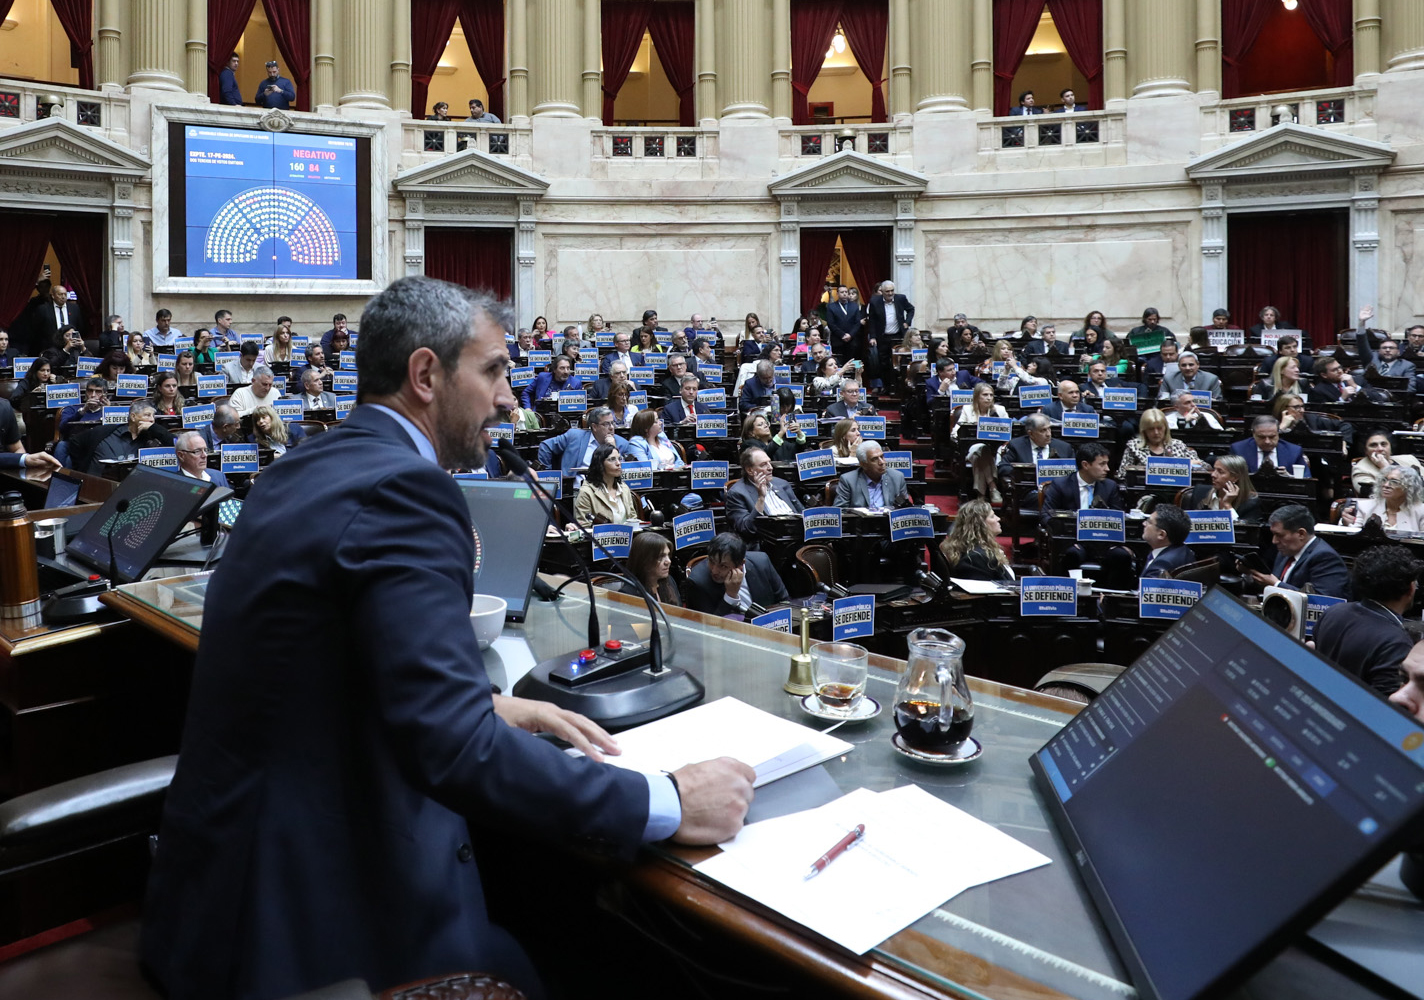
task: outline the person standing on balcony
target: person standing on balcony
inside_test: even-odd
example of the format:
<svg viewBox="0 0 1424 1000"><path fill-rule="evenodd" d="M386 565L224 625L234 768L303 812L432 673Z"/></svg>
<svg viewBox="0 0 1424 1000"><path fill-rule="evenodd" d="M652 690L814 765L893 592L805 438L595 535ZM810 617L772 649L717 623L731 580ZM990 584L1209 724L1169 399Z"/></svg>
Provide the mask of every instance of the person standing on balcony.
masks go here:
<svg viewBox="0 0 1424 1000"><path fill-rule="evenodd" d="M469 104L469 115L467 121L473 123L489 123L500 124L500 118L486 111L483 102L478 99L470 99Z"/></svg>
<svg viewBox="0 0 1424 1000"><path fill-rule="evenodd" d="M296 100L296 94L292 81L280 75L278 63L274 60L269 60L266 64L267 75L257 88L255 102L259 107L283 110L289 110Z"/></svg>
<svg viewBox="0 0 1424 1000"><path fill-rule="evenodd" d="M220 102L226 105L239 106L243 104L242 96L234 74L241 60L237 53L233 53L230 57L225 68L219 73L220 95Z"/></svg>

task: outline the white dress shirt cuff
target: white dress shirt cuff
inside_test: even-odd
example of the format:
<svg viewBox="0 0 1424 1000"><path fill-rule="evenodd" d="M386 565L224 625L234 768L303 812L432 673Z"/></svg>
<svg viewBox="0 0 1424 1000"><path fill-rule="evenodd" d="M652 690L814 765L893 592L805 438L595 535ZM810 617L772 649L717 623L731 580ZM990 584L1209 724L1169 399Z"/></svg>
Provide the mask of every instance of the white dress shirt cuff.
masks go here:
<svg viewBox="0 0 1424 1000"><path fill-rule="evenodd" d="M665 775L645 774L649 788L649 817L643 836L643 842L648 843L664 840L672 836L681 825L682 815L680 797L670 778Z"/></svg>

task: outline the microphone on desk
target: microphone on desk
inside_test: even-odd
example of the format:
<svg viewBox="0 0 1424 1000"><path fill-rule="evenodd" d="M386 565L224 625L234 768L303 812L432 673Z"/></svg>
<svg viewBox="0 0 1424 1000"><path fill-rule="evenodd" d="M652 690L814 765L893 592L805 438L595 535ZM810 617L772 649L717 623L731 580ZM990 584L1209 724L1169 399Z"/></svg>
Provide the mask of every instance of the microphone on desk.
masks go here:
<svg viewBox="0 0 1424 1000"><path fill-rule="evenodd" d="M849 590L841 584L834 584L817 583L817 590L829 600L839 599L849 596Z"/></svg>
<svg viewBox="0 0 1424 1000"><path fill-rule="evenodd" d="M109 585L111 589L116 585L116 562L113 539L113 534L119 523L121 516L128 510L130 503L128 499L122 499L117 502L114 515L106 531L108 554Z"/></svg>
<svg viewBox="0 0 1424 1000"><path fill-rule="evenodd" d="M914 576L914 580L926 589L936 594L945 588L946 582L934 572L921 569L916 569Z"/></svg>

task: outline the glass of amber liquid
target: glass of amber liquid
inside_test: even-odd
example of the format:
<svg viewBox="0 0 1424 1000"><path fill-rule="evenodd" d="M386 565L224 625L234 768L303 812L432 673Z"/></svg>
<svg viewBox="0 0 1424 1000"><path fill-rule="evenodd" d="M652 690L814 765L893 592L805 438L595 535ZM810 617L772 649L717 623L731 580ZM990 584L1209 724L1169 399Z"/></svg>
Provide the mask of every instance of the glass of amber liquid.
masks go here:
<svg viewBox="0 0 1424 1000"><path fill-rule="evenodd" d="M897 684L894 706L895 725L900 738L908 748L928 754L954 756L961 752L973 728L974 708L963 666L964 641L944 629L922 628L912 631L908 638L909 653L906 670Z"/></svg>
<svg viewBox="0 0 1424 1000"><path fill-rule="evenodd" d="M868 651L860 645L846 642L820 642L811 646L813 684L819 704L826 713L850 715L856 711L865 695L868 672Z"/></svg>

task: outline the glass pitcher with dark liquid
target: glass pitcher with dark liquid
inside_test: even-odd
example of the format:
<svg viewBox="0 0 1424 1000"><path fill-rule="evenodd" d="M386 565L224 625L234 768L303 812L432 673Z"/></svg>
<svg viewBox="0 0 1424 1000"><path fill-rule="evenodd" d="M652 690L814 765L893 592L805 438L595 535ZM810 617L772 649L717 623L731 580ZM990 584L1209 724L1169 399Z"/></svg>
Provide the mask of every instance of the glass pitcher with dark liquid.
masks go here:
<svg viewBox="0 0 1424 1000"><path fill-rule="evenodd" d="M963 666L964 641L942 628L921 628L909 633L907 667L897 686L894 704L894 719L899 738L908 749L936 756L956 757L964 755L973 725L974 709Z"/></svg>

